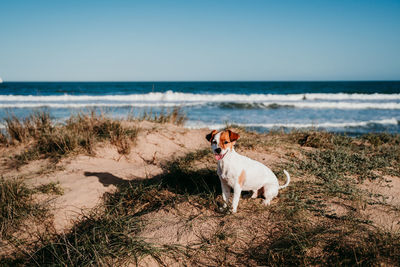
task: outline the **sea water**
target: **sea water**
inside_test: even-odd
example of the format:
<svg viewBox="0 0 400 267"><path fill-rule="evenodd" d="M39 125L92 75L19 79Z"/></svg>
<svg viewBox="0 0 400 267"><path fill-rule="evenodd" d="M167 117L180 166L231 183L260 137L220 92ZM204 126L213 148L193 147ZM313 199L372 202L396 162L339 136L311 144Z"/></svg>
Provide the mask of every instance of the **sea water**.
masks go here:
<svg viewBox="0 0 400 267"><path fill-rule="evenodd" d="M48 111L54 120L61 123L72 114L94 110L116 118L126 118L130 116L139 116L145 112L160 113L180 106L188 119L184 127L195 128L209 127L214 129L221 128L228 124L237 124L259 132L264 132L274 129L315 128L353 135L374 132L400 133L400 81L367 81L365 82L4 82L0 84L0 119L4 128L4 118L10 116L25 117L35 111L42 110Z"/></svg>

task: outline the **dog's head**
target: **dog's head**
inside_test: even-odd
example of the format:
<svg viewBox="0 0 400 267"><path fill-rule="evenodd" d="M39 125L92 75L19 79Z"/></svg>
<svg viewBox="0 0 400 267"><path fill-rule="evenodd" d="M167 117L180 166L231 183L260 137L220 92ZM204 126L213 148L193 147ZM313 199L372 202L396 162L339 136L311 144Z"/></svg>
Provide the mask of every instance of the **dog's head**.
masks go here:
<svg viewBox="0 0 400 267"><path fill-rule="evenodd" d="M206 139L211 143L211 147L214 154L217 160L221 160L229 151L231 151L235 143L239 138L239 134L235 133L230 130L221 131L219 132L215 130L212 131L212 132L207 135L206 134Z"/></svg>

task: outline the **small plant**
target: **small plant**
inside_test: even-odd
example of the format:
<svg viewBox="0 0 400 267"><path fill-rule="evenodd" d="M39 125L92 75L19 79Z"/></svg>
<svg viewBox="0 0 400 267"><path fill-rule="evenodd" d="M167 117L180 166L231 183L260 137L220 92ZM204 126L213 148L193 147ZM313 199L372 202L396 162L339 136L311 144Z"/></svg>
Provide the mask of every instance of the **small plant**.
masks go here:
<svg viewBox="0 0 400 267"><path fill-rule="evenodd" d="M6 133L8 134L11 143L24 143L29 141L30 139L35 138L46 132L51 131L52 127L51 120L49 114L43 111L39 111L32 114L21 121L17 116L11 116L5 119L6 129Z"/></svg>
<svg viewBox="0 0 400 267"><path fill-rule="evenodd" d="M126 155L130 153L131 148L131 144L134 144L135 141L139 132L139 128L138 127L132 128L128 128L128 129L121 127L117 127L112 131L111 132L110 137L111 143L117 147L117 150L119 154Z"/></svg>
<svg viewBox="0 0 400 267"><path fill-rule="evenodd" d="M51 182L49 183L40 185L34 189L37 193L38 192L45 194L62 195L64 194L64 190L60 187L59 183Z"/></svg>
<svg viewBox="0 0 400 267"><path fill-rule="evenodd" d="M290 138L295 141L302 146L308 147L328 149L332 149L338 146L346 146L352 144L352 139L346 136L320 131L296 131L289 134Z"/></svg>
<svg viewBox="0 0 400 267"><path fill-rule="evenodd" d="M17 117L13 116L5 119L6 126L6 130L9 136L10 136L11 142L15 143L16 142L23 142L27 140L28 134L26 127L23 124Z"/></svg>
<svg viewBox="0 0 400 267"><path fill-rule="evenodd" d="M22 180L16 179L5 179L1 176L0 181L0 238L9 238L14 232L18 230L23 221L29 217L42 216L47 211L42 205L36 204L32 197L33 191L26 186Z"/></svg>
<svg viewBox="0 0 400 267"><path fill-rule="evenodd" d="M177 125L182 125L186 122L187 118L186 116L180 107L176 107L171 110L169 110L166 112L162 109L158 114L151 111L149 112L144 112L142 116L141 115L140 120L145 120L160 123L171 123Z"/></svg>

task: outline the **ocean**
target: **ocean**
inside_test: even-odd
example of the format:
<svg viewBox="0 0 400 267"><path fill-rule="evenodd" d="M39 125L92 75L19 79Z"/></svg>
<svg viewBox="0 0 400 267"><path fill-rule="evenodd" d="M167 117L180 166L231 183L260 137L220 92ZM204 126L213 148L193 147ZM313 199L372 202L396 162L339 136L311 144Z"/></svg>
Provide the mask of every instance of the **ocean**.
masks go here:
<svg viewBox="0 0 400 267"><path fill-rule="evenodd" d="M375 132L400 133L400 81L362 81L360 82L6 82L0 83L0 113L1 127L4 127L4 118L10 116L25 117L37 110L47 110L54 120L61 123L72 114L88 111L94 109L116 118L126 118L130 116L139 116L145 112L157 113L179 107L189 117L184 127L193 128L220 128L228 124L237 124L259 132L266 132L274 129L283 129L287 131L294 129L315 128L328 131L353 135Z"/></svg>

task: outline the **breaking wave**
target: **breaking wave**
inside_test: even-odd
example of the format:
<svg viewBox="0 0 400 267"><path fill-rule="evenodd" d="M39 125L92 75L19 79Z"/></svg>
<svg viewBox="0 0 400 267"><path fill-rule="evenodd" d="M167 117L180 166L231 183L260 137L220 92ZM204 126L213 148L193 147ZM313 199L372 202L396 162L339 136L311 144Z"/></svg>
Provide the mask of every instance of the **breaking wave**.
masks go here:
<svg viewBox="0 0 400 267"><path fill-rule="evenodd" d="M271 109L288 108L311 109L385 109L400 110L400 103L396 103L390 102L386 103L354 102L293 102L267 103L235 103L229 102L227 103L220 103L216 104L221 108L232 109ZM106 103L102 102L96 103L63 103L41 102L28 102L22 103L18 102L16 103L0 103L0 108L38 108L42 107L78 109L92 107L139 107L166 107L187 106L208 105L212 105L216 103L192 102L179 103L173 102L142 102L120 103Z"/></svg>
<svg viewBox="0 0 400 267"><path fill-rule="evenodd" d="M23 95L0 95L0 108L36 108L41 107L78 109L88 107L168 107L181 106L216 105L221 108L228 109L274 109L283 108L318 109L400 109L400 94L350 94L340 93L332 94L333 93L296 94L197 94L168 91L164 93L155 93L120 95L53 95L45 96Z"/></svg>
<svg viewBox="0 0 400 267"><path fill-rule="evenodd" d="M368 127L376 125L399 125L400 123L396 118L391 118L389 119L375 120L352 122L335 122L313 123L247 123L239 124L241 123L234 124L243 127L266 128L328 128L341 128L364 127ZM186 125L187 128L194 129L204 128L217 129L221 129L226 127L226 124L206 124L195 122L188 122Z"/></svg>
<svg viewBox="0 0 400 267"><path fill-rule="evenodd" d="M114 108L133 107L167 107L186 106L190 106L199 104L197 103L9 103L5 104L0 102L0 108L40 108L45 107L52 108L56 108L63 109L61 108L74 109L78 109L96 107Z"/></svg>
<svg viewBox="0 0 400 267"><path fill-rule="evenodd" d="M113 95L70 95L66 94L62 95L50 95L46 96L26 95L0 95L0 102L7 101L30 102L28 101L43 102L60 102L91 101L125 101L168 102L253 102L280 101L328 100L329 101L357 100L362 101L400 100L400 94L357 94L335 93L318 93L296 94L202 94L184 93L169 91L163 93L157 92L153 92L145 94Z"/></svg>

